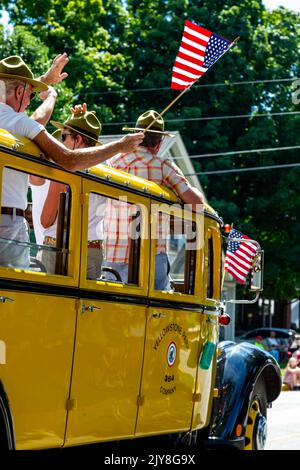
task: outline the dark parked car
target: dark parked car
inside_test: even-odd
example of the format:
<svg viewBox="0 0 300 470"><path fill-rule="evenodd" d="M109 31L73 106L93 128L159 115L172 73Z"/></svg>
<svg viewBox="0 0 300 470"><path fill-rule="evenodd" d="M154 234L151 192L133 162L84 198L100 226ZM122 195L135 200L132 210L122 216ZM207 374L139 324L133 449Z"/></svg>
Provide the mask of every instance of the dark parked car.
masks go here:
<svg viewBox="0 0 300 470"><path fill-rule="evenodd" d="M263 339L263 343L266 347L266 338L270 337L270 332L273 331L276 333L276 338L282 346L286 346L288 351L289 350L295 338L296 331L292 329L281 328L271 327L263 327L261 328L253 329L236 338L237 343L244 341L254 343L257 336L261 336ZM281 359L287 359L286 354L282 353L281 355Z"/></svg>

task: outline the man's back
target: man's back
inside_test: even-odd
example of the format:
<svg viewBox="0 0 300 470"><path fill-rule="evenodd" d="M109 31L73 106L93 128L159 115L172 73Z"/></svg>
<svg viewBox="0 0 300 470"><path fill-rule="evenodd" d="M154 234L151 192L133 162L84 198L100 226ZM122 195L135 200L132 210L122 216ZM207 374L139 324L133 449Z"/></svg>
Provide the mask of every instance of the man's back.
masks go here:
<svg viewBox="0 0 300 470"><path fill-rule="evenodd" d="M139 146L139 150L133 153L121 154L114 156L108 161L108 165L119 170L121 170L142 178L152 181L160 185L164 185L170 188L178 195L179 195L188 189L189 185L181 170L172 162L168 159L164 159L159 157L154 153L144 147Z"/></svg>

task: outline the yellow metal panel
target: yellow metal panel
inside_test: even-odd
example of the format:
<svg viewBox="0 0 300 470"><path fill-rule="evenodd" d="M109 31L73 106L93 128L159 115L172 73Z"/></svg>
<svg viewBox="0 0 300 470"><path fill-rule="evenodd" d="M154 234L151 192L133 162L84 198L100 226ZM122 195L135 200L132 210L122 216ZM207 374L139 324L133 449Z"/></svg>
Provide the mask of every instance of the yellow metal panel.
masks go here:
<svg viewBox="0 0 300 470"><path fill-rule="evenodd" d="M0 304L0 339L6 344L6 363L0 366L0 380L3 385L10 404L14 425L17 449L44 448L62 446L66 422L66 404L69 392L75 327L75 299L67 299L56 296L1 290L0 295L8 297L13 300Z"/></svg>
<svg viewBox="0 0 300 470"><path fill-rule="evenodd" d="M198 366L197 374L196 393L200 393L200 400L194 404L192 427L193 429L202 428L208 425L210 418L210 414L212 405L212 401L214 393L215 367L216 361L216 352L209 369L202 369ZM207 341L217 344L218 332L218 323L217 316L211 315L206 311L201 316L201 331L200 335L201 339L200 349L198 357L200 360L203 347ZM199 360L197 362L199 365Z"/></svg>
<svg viewBox="0 0 300 470"><path fill-rule="evenodd" d="M67 436L66 445L96 442L104 440L133 436L136 420L143 352L145 328L145 307L134 305L83 299L83 313L78 313L76 344L71 393L71 399L77 401L77 408L68 414ZM91 304L95 307L93 311L86 310Z"/></svg>
<svg viewBox="0 0 300 470"><path fill-rule="evenodd" d="M193 395L195 391L195 385L198 355L200 328L200 313L162 308L150 308L148 314L141 394L144 398L144 402L139 408L136 434L139 435L186 430L190 429L193 406Z"/></svg>

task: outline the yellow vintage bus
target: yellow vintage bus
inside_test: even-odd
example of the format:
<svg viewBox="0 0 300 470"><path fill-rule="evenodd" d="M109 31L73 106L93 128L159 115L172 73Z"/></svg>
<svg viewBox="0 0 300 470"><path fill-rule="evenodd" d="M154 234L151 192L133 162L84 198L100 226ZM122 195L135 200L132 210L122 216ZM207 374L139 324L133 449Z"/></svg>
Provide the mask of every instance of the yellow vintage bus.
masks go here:
<svg viewBox="0 0 300 470"><path fill-rule="evenodd" d="M38 148L30 141L0 130L0 177L2 183L4 168L64 184L66 188L60 199L56 242L50 246L38 245L32 236L29 244L1 238L0 245L14 244L23 246L30 252L30 265L25 269L0 262L0 446L9 449L43 449L166 435L195 446L220 447L231 445L241 449L261 449L265 444L267 404L276 399L281 389L280 371L276 362L269 354L248 343L218 342L219 320L223 307L221 300L223 223L213 208L206 204L202 215L183 210L172 192L149 181L100 165L87 171L71 173L43 159ZM122 282L117 272L105 265L105 249L102 275L95 279L87 277L87 259L89 207L92 199L97 201L104 216L107 205L121 199L134 220L138 216L139 237L133 237L130 246L127 282ZM168 251L172 291L155 290L155 256L160 220L167 220L169 234ZM49 272L42 263L40 254L46 251L53 253L55 261L53 270ZM110 281L104 276L110 271ZM194 245L188 246L192 238Z"/></svg>

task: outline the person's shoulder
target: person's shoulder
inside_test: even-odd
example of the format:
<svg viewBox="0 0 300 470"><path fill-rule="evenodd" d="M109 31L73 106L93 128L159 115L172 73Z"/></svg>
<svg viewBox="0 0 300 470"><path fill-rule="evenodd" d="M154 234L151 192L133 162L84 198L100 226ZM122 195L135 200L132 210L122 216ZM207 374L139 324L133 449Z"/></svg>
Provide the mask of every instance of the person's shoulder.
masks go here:
<svg viewBox="0 0 300 470"><path fill-rule="evenodd" d="M163 166L168 169L172 172L175 173L180 176L184 176L183 172L182 171L176 163L169 158L164 158L166 159L162 159L162 166Z"/></svg>
<svg viewBox="0 0 300 470"><path fill-rule="evenodd" d="M131 153L126 153L118 154L109 159L109 165L113 167L122 166L127 166L131 164L135 160L139 157L139 152L129 152Z"/></svg>

